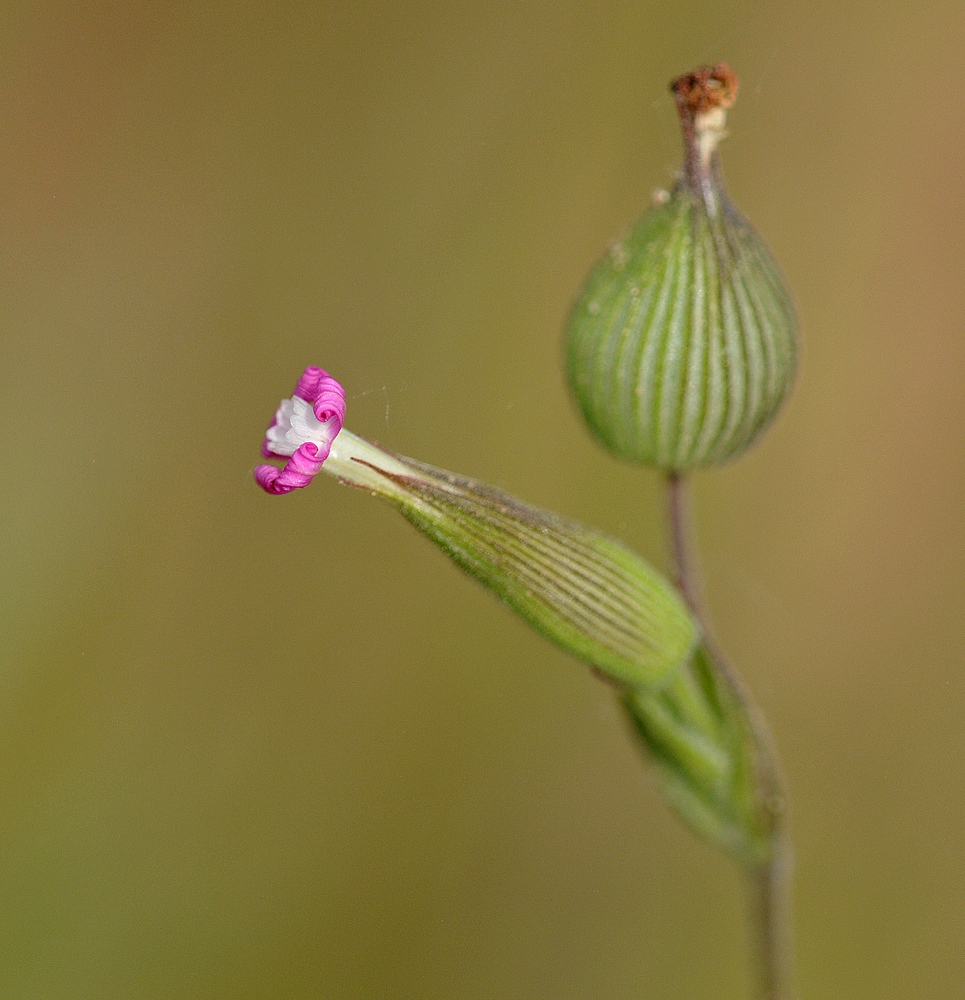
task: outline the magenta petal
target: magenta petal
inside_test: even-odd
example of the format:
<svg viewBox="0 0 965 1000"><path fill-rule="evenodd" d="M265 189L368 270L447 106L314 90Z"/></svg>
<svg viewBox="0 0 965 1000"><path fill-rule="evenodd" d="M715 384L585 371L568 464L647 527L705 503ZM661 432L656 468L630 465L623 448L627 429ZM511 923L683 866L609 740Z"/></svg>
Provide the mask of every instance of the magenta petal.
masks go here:
<svg viewBox="0 0 965 1000"><path fill-rule="evenodd" d="M309 402L314 401L316 397L320 380L330 378L324 370L315 366L310 366L304 370L297 383L293 394Z"/></svg>
<svg viewBox="0 0 965 1000"><path fill-rule="evenodd" d="M333 425L333 438L343 426L346 407L345 392L340 383L326 373L322 372L322 376L316 388L316 394L313 401L313 411L316 419L323 423L331 421Z"/></svg>
<svg viewBox="0 0 965 1000"><path fill-rule="evenodd" d="M300 446L289 459L284 468L280 470L273 466L265 465L258 466L254 471L255 481L267 492L277 495L284 494L296 489L308 486L319 471L328 455L327 449L322 455L314 443L309 442Z"/></svg>
<svg viewBox="0 0 965 1000"><path fill-rule="evenodd" d="M316 419L320 422L325 423L333 419L338 421L333 433L338 433L343 424L346 406L345 394L342 385L323 369L315 366L311 366L305 369L296 386L293 394L313 404L313 409Z"/></svg>
<svg viewBox="0 0 965 1000"><path fill-rule="evenodd" d="M282 491L274 489L274 484L281 474L281 470L269 465L259 465L254 470L254 477L257 484L268 493L277 493Z"/></svg>

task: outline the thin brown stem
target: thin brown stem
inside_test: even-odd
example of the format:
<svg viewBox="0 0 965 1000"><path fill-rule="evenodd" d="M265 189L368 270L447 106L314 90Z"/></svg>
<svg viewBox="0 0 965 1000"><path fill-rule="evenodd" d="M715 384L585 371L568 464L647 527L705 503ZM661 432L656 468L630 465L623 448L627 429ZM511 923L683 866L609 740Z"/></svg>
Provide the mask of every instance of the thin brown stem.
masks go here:
<svg viewBox="0 0 965 1000"><path fill-rule="evenodd" d="M692 541L687 480L679 473L668 474L669 523L677 587L701 628L704 646L722 678L731 690L748 722L754 746L755 780L758 804L771 832L772 849L769 860L749 869L753 893L752 909L757 971L757 995L760 1000L791 1000L793 993L790 944L790 912L788 900L791 853L787 836L782 782L771 737L760 711L740 677L722 654L714 639L704 605L699 570Z"/></svg>
<svg viewBox="0 0 965 1000"><path fill-rule="evenodd" d="M754 925L756 933L758 984L758 994L761 1000L790 1000L793 994L789 931L789 847L780 833L771 861L753 872L754 908Z"/></svg>

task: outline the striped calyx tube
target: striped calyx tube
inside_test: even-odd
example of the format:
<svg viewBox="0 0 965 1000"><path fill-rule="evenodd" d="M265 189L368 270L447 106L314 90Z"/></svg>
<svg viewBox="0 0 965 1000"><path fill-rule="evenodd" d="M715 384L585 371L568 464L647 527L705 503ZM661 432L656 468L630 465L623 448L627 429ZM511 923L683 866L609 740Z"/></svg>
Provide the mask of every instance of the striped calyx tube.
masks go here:
<svg viewBox="0 0 965 1000"><path fill-rule="evenodd" d="M393 453L345 428L346 396L342 385L324 369L312 365L303 371L290 398L282 399L266 432L261 451L266 458L285 460L282 468L266 463L255 467L254 479L269 495L286 495L309 486L320 471L390 502L418 529L437 544L462 568L499 597L541 633L624 691L661 693L681 686L684 667L695 653L700 634L691 612L671 584L622 544L596 530L526 504L492 487ZM639 715L650 707L644 699L633 710Z"/></svg>
<svg viewBox="0 0 965 1000"><path fill-rule="evenodd" d="M685 165L673 190L654 198L654 205L630 233L615 244L592 271L568 320L567 353L569 381L586 421L599 441L620 457L673 472L719 463L740 454L772 420L791 388L796 363L796 322L792 303L779 270L766 245L728 199L722 183L717 146L724 134L726 112L736 98L738 79L724 63L685 74L670 85L684 129Z"/></svg>

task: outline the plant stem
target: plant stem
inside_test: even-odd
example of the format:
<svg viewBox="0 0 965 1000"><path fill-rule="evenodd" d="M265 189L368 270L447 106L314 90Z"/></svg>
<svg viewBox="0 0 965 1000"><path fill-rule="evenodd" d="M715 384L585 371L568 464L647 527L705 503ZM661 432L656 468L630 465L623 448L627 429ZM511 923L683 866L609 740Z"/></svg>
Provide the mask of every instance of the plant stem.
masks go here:
<svg viewBox="0 0 965 1000"><path fill-rule="evenodd" d="M789 876L791 865L791 851L785 828L784 797L775 753L770 735L760 711L743 682L720 651L714 639L703 603L699 569L691 539L691 523L686 479L679 473L668 473L669 522L677 587L701 628L704 646L723 680L731 690L748 722L754 745L755 781L758 804L771 830L772 851L768 860L749 869L753 898L752 914L757 973L757 995L760 1000L791 1000L793 993L790 942Z"/></svg>
<svg viewBox="0 0 965 1000"><path fill-rule="evenodd" d="M756 936L759 996L764 1000L789 1000L794 995L791 969L788 885L790 849L785 836L779 833L771 861L752 872L754 895L754 925Z"/></svg>

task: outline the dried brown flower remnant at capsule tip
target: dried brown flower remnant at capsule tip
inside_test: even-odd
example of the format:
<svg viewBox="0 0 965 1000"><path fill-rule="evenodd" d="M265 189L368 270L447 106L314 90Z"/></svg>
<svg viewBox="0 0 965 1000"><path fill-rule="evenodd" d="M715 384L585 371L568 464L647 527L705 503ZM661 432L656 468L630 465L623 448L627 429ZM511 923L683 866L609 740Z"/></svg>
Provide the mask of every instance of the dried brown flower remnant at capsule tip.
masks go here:
<svg viewBox="0 0 965 1000"><path fill-rule="evenodd" d="M670 89L678 103L687 106L693 115L699 115L718 107L728 110L735 102L739 86L738 78L726 63L721 62L712 67L702 66L673 80L670 85Z"/></svg>
<svg viewBox="0 0 965 1000"><path fill-rule="evenodd" d="M725 135L726 112L735 102L739 86L738 78L726 63L719 63L714 66L702 66L675 79L670 85L681 121L685 148L685 174L691 190L702 199L711 215L716 214L716 183L711 180L712 162L718 144Z"/></svg>

